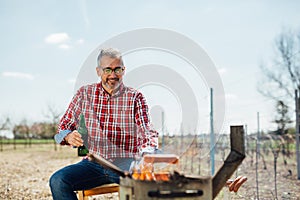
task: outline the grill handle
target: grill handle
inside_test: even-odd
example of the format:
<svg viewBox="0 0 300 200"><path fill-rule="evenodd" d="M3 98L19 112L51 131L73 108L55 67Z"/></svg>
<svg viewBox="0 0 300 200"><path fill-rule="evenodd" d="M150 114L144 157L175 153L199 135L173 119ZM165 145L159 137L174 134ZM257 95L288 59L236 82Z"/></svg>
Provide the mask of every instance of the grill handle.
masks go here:
<svg viewBox="0 0 300 200"><path fill-rule="evenodd" d="M203 195L203 191L201 190L193 190L177 191L161 190L158 190L154 191L149 191L148 194L149 197L163 198L167 198L184 197L198 197Z"/></svg>
<svg viewBox="0 0 300 200"><path fill-rule="evenodd" d="M97 155L92 154L88 154L88 159L91 161L93 161L99 164L104 167L104 168L109 169L116 173L117 174L122 177L127 177L125 176L131 177L131 174L128 172L124 171L117 166L101 157Z"/></svg>

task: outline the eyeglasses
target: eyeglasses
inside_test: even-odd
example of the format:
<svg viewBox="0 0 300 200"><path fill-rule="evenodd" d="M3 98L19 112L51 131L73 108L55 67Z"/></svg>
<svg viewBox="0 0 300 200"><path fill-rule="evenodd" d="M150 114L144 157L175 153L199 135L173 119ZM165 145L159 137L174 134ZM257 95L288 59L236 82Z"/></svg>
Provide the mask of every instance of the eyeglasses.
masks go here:
<svg viewBox="0 0 300 200"><path fill-rule="evenodd" d="M112 73L114 71L115 74L118 75L122 74L123 70L124 70L123 67L119 66L113 69L109 67L103 68L102 69L104 73L104 74L108 75Z"/></svg>

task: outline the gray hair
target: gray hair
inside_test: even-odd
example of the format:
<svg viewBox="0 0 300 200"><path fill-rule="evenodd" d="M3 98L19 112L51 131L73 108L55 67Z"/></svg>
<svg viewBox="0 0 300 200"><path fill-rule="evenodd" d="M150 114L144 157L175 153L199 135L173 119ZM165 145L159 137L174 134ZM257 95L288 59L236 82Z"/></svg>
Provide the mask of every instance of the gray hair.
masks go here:
<svg viewBox="0 0 300 200"><path fill-rule="evenodd" d="M105 49L101 49L100 53L97 58L97 66L100 66L100 62L103 56L107 56L111 58L115 58L120 60L121 65L124 65L121 53L118 49L112 48L107 48Z"/></svg>

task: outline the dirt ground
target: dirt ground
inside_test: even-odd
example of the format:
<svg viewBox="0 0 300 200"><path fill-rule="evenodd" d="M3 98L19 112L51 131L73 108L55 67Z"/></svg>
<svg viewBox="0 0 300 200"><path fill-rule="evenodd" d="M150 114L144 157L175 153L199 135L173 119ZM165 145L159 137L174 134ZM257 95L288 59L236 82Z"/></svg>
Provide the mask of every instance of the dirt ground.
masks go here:
<svg viewBox="0 0 300 200"><path fill-rule="evenodd" d="M59 147L56 152L53 145L39 145L31 148L19 147L15 150L5 147L4 151L0 152L1 159L0 160L0 199L22 199L26 200L37 199L52 199L48 183L49 178L53 172L62 167L69 164L74 163L80 160L75 149L67 147ZM300 180L297 180L296 161L295 156L291 156L285 165L281 157L278 158L277 183L277 195L278 199L300 199ZM244 175L248 177L248 181L243 186L237 193L230 193L224 188L216 199L257 199L256 192L256 178L255 163L251 162L251 156L248 156L235 174L235 176L240 175ZM263 169L262 160L259 160L258 178L259 180L259 199L275 199L273 158L271 153L266 159L266 165L267 169ZM116 195L109 194L99 197L90 197L90 199L118 199Z"/></svg>

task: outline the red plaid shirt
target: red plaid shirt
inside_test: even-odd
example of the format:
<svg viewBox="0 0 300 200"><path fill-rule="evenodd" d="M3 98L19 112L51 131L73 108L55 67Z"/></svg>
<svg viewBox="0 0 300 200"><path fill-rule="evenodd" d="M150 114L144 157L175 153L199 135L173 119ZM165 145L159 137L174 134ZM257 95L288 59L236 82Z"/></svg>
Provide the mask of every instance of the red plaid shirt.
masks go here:
<svg viewBox="0 0 300 200"><path fill-rule="evenodd" d="M108 94L103 88L101 83L94 84L81 87L73 98L68 108L60 122L58 133L68 130L72 131L77 129L79 124L79 117L81 113L84 115L86 125L88 132L88 136L89 152L93 154L99 155L107 159L118 157L134 157L138 153L153 151L158 145L158 134L155 130L151 128L147 105L144 97L141 93L134 89L121 84L120 88L112 95Z"/></svg>

